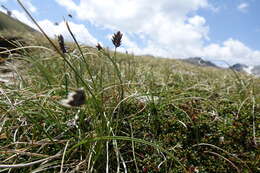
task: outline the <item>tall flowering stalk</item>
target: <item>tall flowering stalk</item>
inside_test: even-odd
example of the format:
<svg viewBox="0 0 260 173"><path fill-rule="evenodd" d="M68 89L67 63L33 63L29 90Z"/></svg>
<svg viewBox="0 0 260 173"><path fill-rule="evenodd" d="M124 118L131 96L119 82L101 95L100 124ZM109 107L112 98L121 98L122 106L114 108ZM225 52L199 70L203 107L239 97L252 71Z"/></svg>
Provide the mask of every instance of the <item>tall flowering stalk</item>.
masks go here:
<svg viewBox="0 0 260 173"><path fill-rule="evenodd" d="M115 47L114 58L111 58L111 60L115 68L115 74L117 75L120 82L120 91L119 89L120 96L120 100L121 102L124 98L124 93L123 82L120 70L117 64L116 57L116 49L121 46L123 33L122 33L119 31L115 33L114 34L112 37L112 42ZM122 109L122 104L119 104L117 116L117 120L118 120L123 108ZM117 121L116 130L117 128L118 123Z"/></svg>

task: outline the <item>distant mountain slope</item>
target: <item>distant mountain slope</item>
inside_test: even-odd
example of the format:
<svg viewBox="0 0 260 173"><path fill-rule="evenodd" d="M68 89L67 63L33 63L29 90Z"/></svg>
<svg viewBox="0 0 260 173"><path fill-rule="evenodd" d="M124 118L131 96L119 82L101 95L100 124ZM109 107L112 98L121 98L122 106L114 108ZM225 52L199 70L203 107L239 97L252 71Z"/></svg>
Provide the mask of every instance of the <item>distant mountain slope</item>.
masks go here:
<svg viewBox="0 0 260 173"><path fill-rule="evenodd" d="M230 69L240 72L246 72L245 68L246 70L248 67L249 66L242 64L238 63L236 64L235 64L229 67Z"/></svg>
<svg viewBox="0 0 260 173"><path fill-rule="evenodd" d="M3 30L13 31L24 32L37 32L36 30L25 24L16 19L9 16L2 12L0 12L0 31Z"/></svg>
<svg viewBox="0 0 260 173"><path fill-rule="evenodd" d="M200 57L193 57L185 59L182 61L188 62L188 63L200 66L211 67L217 67L215 64L209 61L204 60Z"/></svg>
<svg viewBox="0 0 260 173"><path fill-rule="evenodd" d="M254 66L253 70L252 68L252 73L255 75L260 77L260 65L256 66Z"/></svg>
<svg viewBox="0 0 260 173"><path fill-rule="evenodd" d="M229 67L230 69L240 72L245 72L249 74L255 75L256 76L260 76L260 65L256 66L248 66L244 64L238 64L240 63L236 64L235 64Z"/></svg>
<svg viewBox="0 0 260 173"><path fill-rule="evenodd" d="M248 66L244 64L237 63L229 67L231 69L238 72L245 72L245 73L254 75L260 77L260 65L254 66ZM192 64L197 66L206 67L210 67L221 68L210 61L204 60L200 57L190 57L192 58L183 59L181 60L190 64Z"/></svg>

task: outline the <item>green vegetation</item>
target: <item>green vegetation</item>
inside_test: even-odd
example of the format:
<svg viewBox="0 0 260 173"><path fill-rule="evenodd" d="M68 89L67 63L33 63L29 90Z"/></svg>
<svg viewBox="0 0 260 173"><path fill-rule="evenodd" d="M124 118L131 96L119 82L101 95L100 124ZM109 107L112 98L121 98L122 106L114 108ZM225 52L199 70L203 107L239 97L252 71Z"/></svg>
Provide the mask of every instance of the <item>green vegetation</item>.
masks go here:
<svg viewBox="0 0 260 173"><path fill-rule="evenodd" d="M37 31L27 25L23 23L18 20L14 19L15 18L10 17L2 12L0 12L0 30L16 31L25 32L35 32Z"/></svg>
<svg viewBox="0 0 260 173"><path fill-rule="evenodd" d="M69 48L67 53L63 54L42 38L29 39L33 37L28 37L27 44L35 47L14 58L20 59L23 64L23 68L17 70L18 76L16 83L12 85L0 84L0 172L78 172L197 172L259 172L259 146L260 80L256 78L229 70L210 68L201 68L176 60L124 54L103 49L98 50L75 43L65 43ZM66 97L69 92L78 88L83 88L86 93L86 103L79 107L65 107L59 102ZM59 42L51 40L57 48Z"/></svg>

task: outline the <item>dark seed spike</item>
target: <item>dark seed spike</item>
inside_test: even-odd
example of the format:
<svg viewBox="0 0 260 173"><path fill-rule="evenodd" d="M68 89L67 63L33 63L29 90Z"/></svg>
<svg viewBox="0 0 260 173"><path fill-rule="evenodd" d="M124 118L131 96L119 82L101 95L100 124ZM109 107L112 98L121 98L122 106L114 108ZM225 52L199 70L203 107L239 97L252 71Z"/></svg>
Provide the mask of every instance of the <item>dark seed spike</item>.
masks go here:
<svg viewBox="0 0 260 173"><path fill-rule="evenodd" d="M119 31L116 33L115 32L113 36L112 37L112 41L116 49L117 48L121 46L121 42L123 34Z"/></svg>
<svg viewBox="0 0 260 173"><path fill-rule="evenodd" d="M98 43L96 46L96 47L99 51L103 49L101 45Z"/></svg>
<svg viewBox="0 0 260 173"><path fill-rule="evenodd" d="M58 39L60 50L63 52L61 53L66 53L67 52L65 46L64 39L62 35L58 35Z"/></svg>

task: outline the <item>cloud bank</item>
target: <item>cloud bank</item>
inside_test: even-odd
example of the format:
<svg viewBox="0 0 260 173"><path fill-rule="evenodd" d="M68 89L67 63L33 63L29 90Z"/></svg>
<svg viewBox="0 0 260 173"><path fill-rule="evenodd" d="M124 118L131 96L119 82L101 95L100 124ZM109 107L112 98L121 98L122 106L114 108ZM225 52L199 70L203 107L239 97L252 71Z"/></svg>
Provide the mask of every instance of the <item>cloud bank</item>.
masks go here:
<svg viewBox="0 0 260 173"><path fill-rule="evenodd" d="M225 61L229 63L244 63L250 65L260 64L260 51L252 50L240 41L232 38L229 38L221 44L211 43L206 42L210 41L209 34L210 29L205 18L197 14L196 11L200 9L206 9L211 10L215 8L206 0L183 0L179 1L165 0L105 0L79 0L79 4L71 0L56 0L56 2L67 9L67 10L74 11L79 19L89 21L97 27L103 27L111 29L111 31L120 30L125 33L123 42L125 46L125 48L138 54L151 54L159 56L181 58L196 56L201 56L210 59ZM128 38L133 34L137 34L141 40L146 42L146 46L141 46L135 41ZM242 2L237 8L242 11L244 11L248 8L248 4Z"/></svg>
<svg viewBox="0 0 260 173"><path fill-rule="evenodd" d="M151 54L156 56L160 56L174 58L184 58L197 56L201 56L207 59L227 62L231 64L236 63L242 63L250 65L260 64L260 51L253 50L243 43L235 38L228 38L220 44L212 43L209 36L210 29L205 18L196 12L200 9L212 10L214 13L214 7L206 0L182 0L178 1L166 0L102 0L78 0L76 4L74 0L56 0L57 3L66 8L69 12L73 12L76 18L90 22L97 27L109 29L112 33L118 30L124 32L123 41L123 47L119 50L123 51L127 50L136 54ZM93 45L99 42L89 32L87 28L83 25L70 22L73 31L80 42ZM49 20L38 21L47 33L52 36L57 33L63 34L67 40L71 39L62 21L59 25L55 25ZM28 24L33 25L26 18L23 13L19 14L14 11L16 17ZM133 35L139 38L134 40Z"/></svg>
<svg viewBox="0 0 260 173"><path fill-rule="evenodd" d="M62 34L64 38L68 41L73 41L73 40L67 29L65 22L61 22L56 25L52 22L48 20L38 21L39 24L47 34L51 37L55 37L55 35ZM98 42L89 32L86 27L82 24L77 24L72 22L68 22L71 29L77 40L78 41L81 43L83 43L89 45L94 45Z"/></svg>

